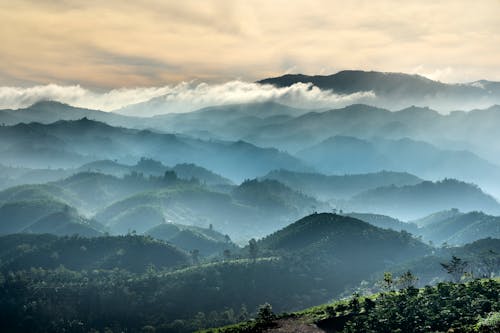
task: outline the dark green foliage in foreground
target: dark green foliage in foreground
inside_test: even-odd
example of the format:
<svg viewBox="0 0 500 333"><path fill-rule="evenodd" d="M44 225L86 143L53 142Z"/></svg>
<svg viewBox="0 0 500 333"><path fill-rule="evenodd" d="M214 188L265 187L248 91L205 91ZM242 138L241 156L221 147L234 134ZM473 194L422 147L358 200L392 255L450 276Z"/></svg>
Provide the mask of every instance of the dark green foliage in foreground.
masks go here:
<svg viewBox="0 0 500 333"><path fill-rule="evenodd" d="M367 297L354 296L349 300L312 308L302 312L279 316L281 321L309 322L328 332L358 332L368 333L391 332L492 332L499 332L500 322L498 313L500 309L500 282L496 280L476 280L466 284L441 283L434 287L426 287L420 290L412 287L407 288L397 292L389 292ZM205 332L224 333L261 332L263 327L259 321L253 321L223 328L209 330ZM277 321L274 326L280 326ZM273 322L266 325L271 327Z"/></svg>

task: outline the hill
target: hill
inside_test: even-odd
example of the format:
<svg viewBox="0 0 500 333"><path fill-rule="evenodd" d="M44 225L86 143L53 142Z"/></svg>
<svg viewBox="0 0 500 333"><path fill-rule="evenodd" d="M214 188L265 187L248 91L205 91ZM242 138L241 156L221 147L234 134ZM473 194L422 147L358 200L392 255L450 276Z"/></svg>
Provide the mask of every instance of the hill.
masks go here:
<svg viewBox="0 0 500 333"><path fill-rule="evenodd" d="M228 193L217 192L198 184L181 184L167 188L158 189L142 192L113 203L95 215L96 219L110 228L112 232L120 234L133 230L142 233L159 224L167 222L185 225L192 225L205 228L212 224L216 229L228 234L239 241L266 234L287 224L289 220L293 220L311 211L312 207L320 208L324 206L321 202L303 195L275 181L261 181L254 180L245 182Z"/></svg>
<svg viewBox="0 0 500 333"><path fill-rule="evenodd" d="M171 223L162 223L146 231L145 234L157 239L166 241L186 251L190 252L194 250L198 250L202 256L212 256L216 255L221 256L225 250L229 250L229 255L236 253L238 248L227 235L224 235L216 231L212 228L204 228L193 226L182 225Z"/></svg>
<svg viewBox="0 0 500 333"><path fill-rule="evenodd" d="M357 269L367 270L382 266L390 258L394 261L402 261L425 253L429 250L427 246L413 238L407 233L379 228L357 219L347 216L325 213L310 215L260 240L257 244L262 248L277 251L307 252L316 251L327 256L332 256L343 262L346 266L350 266L354 263L363 265ZM357 244L363 244L362 248Z"/></svg>
<svg viewBox="0 0 500 333"><path fill-rule="evenodd" d="M398 292L388 292L365 297L354 296L345 300L319 306L290 314L274 315L271 309L262 310L256 320L231 326L203 331L207 333L293 332L321 333L326 332L467 332L478 332L495 333L500 329L498 307L500 303L498 297L500 290L500 282L496 280L477 280L466 284L442 283L435 287L428 287L419 290L411 286ZM469 302L462 302L463 299L480 299L488 306L475 306Z"/></svg>
<svg viewBox="0 0 500 333"><path fill-rule="evenodd" d="M287 170L274 170L261 178L266 179L274 179L292 188L300 191L310 196L316 197L321 200L338 199L347 199L358 193L366 190L384 186L394 185L398 186L407 185L414 185L423 181L419 178L407 173L384 171L374 173L360 174L331 175L329 176L317 173L309 173L295 172Z"/></svg>
<svg viewBox="0 0 500 333"><path fill-rule="evenodd" d="M1 262L0 267L1 271L30 269L31 267L47 269L54 269L62 265L71 270L116 269L122 269L134 272L145 272L149 265L161 268L171 268L188 264L189 258L186 253L169 244L146 237L140 236L102 237L89 238L71 237L59 237L52 235L17 235L1 236L0 256Z"/></svg>
<svg viewBox="0 0 500 333"><path fill-rule="evenodd" d="M480 212L471 212L467 213L461 213L446 217L444 215L442 220L429 224L419 229L419 233L424 239L429 240L437 244L446 243L450 245L463 245L481 239L489 237L500 239L500 217L488 215Z"/></svg>
<svg viewBox="0 0 500 333"><path fill-rule="evenodd" d="M434 81L419 75L413 75L402 73L398 73L352 70L346 70L330 75L317 75L311 76L299 74L288 74L283 76L257 81L261 84L271 84L278 87L287 87L299 82L306 83L311 83L323 90L332 90L339 94L352 94L358 92L373 92L377 98L373 100L375 104L397 109L411 105L425 105L437 108L444 111L450 111L455 110L464 105L473 105L470 99L483 100L487 105L498 103L500 92L494 84L488 85L494 90L489 90L476 84L446 84L438 81Z"/></svg>
<svg viewBox="0 0 500 333"><path fill-rule="evenodd" d="M114 318L115 326L140 331L145 325L182 332L190 332L200 328L223 325L247 318L260 303L271 302L277 311L293 311L326 301L341 294L349 283L354 286L376 269L387 268L408 258L428 254L429 248L407 234L381 229L355 219L331 214L316 214L305 218L274 234L257 242L257 253L246 248L221 261L205 262L188 267L169 271L153 269L148 263L161 267L156 260L172 258L163 249L166 244L137 236L94 238L83 241L78 238L56 238L58 246L32 248L33 240L25 238L17 242L1 241L0 251L5 246L7 258L14 248L19 255L0 268L6 279L0 287L0 296L16 290L15 296L8 298L0 297L0 308L15 315L4 318L3 328L18 322L19 331L26 330L27 322L15 320L24 316L20 309L41 285L43 294L35 299L40 307L31 309L36 326L54 330L70 327L70 323L77 319L85 330L102 329L108 322L102 318ZM33 266L30 255L33 251L37 262L43 262L45 269L31 269L28 275L22 270ZM85 250L103 259L96 264L83 254ZM59 259L71 256L79 259L67 265ZM148 249L151 241L159 251L143 252L142 246ZM54 258L42 260L35 256L40 251ZM89 250L93 244L110 247L99 251ZM123 270L108 271L110 261ZM303 233L307 241L296 242ZM39 309L48 309L43 318ZM81 305L88 311L79 311ZM22 236L12 235L12 240ZM280 276L274 280L269 276ZM61 268L60 263L69 268ZM126 256L134 254L133 259ZM9 270L16 273L7 274Z"/></svg>
<svg viewBox="0 0 500 333"><path fill-rule="evenodd" d="M341 136L335 136L327 139L317 144L300 151L295 155L316 168L321 172L328 174L363 173L376 172L383 170L389 170L401 172L408 172L424 179L439 179L447 177L455 178L483 185L487 189L497 190L496 183L491 181L492 177L500 176L500 167L489 162L468 151L444 150L427 143L406 138L397 140L377 139L363 139Z"/></svg>
<svg viewBox="0 0 500 333"><path fill-rule="evenodd" d="M343 215L358 219L371 224L380 228L386 229L390 229L398 231L402 231L403 230L411 233L415 235L419 235L419 230L417 224L413 223L404 222L389 216L377 214L365 213L357 213L353 212L351 213L343 214Z"/></svg>
<svg viewBox="0 0 500 333"><path fill-rule="evenodd" d="M0 146L4 164L17 165L34 168L56 167L71 168L97 160L116 160L122 164L136 163L142 157L146 156L166 165L173 165L191 162L237 181L247 178L259 176L273 169L291 166L295 170L306 170L304 163L286 153L273 148L263 148L241 141L232 142L220 141L205 141L177 135L158 133L146 130L142 131L116 127L84 118L76 121L59 121L48 125L36 123L0 127L0 138L3 142Z"/></svg>
<svg viewBox="0 0 500 333"><path fill-rule="evenodd" d="M52 123L61 120L77 120L85 117L113 125L122 126L126 126L138 122L140 118L134 117L129 117L115 113L76 107L55 101L39 101L26 108L13 110L9 109L4 110L0 110L0 123L7 125L13 125L21 123L29 123L34 122L46 124Z"/></svg>
<svg viewBox="0 0 500 333"><path fill-rule="evenodd" d="M484 193L480 188L474 185L451 179L446 179L436 182L425 181L416 185L398 186L383 187L363 192L352 197L346 204L345 211L369 212L392 216L405 220L410 220L425 216L438 211L456 208L466 212L471 211L478 210L497 215L500 211L500 205L494 198L489 195Z"/></svg>

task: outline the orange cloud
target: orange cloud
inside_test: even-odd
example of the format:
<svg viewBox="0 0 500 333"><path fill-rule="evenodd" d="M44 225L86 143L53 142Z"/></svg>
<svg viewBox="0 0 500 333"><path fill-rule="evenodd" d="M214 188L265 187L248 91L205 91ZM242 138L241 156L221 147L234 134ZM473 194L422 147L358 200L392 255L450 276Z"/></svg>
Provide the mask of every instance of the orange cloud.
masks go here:
<svg viewBox="0 0 500 333"><path fill-rule="evenodd" d="M77 83L100 88L159 85L196 78L217 81L239 78L252 80L292 70L305 73L333 72L340 69L353 68L411 72L424 67L426 73L441 73L440 80L463 81L485 78L500 80L500 21L498 17L500 6L497 0L468 1L460 0L433 0L407 1L383 0L373 1L355 0L351 1L301 0L296 1L220 0L169 2L154 0L131 2L116 0L102 1L26 0L16 1L0 0L0 85L7 85L56 83L60 84Z"/></svg>

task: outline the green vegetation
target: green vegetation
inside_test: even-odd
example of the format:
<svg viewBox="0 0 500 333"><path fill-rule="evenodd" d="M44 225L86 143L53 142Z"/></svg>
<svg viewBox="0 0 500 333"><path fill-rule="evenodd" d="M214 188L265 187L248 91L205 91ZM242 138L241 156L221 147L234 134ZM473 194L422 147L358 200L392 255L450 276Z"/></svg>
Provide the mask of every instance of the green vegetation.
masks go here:
<svg viewBox="0 0 500 333"><path fill-rule="evenodd" d="M317 329L310 332L357 332L361 333L396 332L462 332L466 333L481 332L498 332L500 320L498 314L500 307L500 282L496 280L476 280L465 284L441 283L434 287L428 286L420 290L410 286L401 290L382 293L366 297L360 297L356 295L346 300L329 304L290 314L285 314L264 320L260 318L249 322L217 329L210 329L203 332L210 333L240 333L261 332L268 328L272 332L284 326L295 329L305 323Z"/></svg>

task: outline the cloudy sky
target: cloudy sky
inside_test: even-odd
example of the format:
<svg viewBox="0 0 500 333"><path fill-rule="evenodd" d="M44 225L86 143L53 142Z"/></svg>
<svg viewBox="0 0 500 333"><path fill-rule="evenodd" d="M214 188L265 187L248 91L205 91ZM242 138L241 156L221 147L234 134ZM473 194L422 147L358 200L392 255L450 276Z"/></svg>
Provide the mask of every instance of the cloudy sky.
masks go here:
<svg viewBox="0 0 500 333"><path fill-rule="evenodd" d="M329 74L344 69L361 69L417 73L447 82L464 82L483 78L500 81L500 0L404 0L294 0L199 0L168 1L162 0L129 1L121 0L0 0L0 85L23 87L48 84L69 85L79 84L92 89L157 86L196 79L215 83L238 79L247 81L294 72L313 74Z"/></svg>

